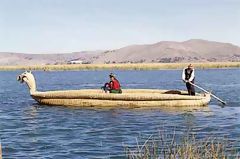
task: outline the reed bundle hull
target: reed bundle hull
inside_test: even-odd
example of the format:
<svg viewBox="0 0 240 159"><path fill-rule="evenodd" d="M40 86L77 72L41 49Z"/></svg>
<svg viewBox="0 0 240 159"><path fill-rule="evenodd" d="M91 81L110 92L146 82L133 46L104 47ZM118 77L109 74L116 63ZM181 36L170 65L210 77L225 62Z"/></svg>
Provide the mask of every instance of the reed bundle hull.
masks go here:
<svg viewBox="0 0 240 159"><path fill-rule="evenodd" d="M123 94L109 94L105 93L100 90L94 90L88 89L90 90L77 90L59 91L37 92L31 95L35 100L41 104L48 105L66 106L87 107L123 107L127 108L146 107L193 107L206 106L210 101L210 95L208 94L203 95L199 94L196 96L190 96L186 95L186 92L182 91L178 91L178 94L169 94L169 90L154 90L134 89L136 90L129 89L123 90Z"/></svg>

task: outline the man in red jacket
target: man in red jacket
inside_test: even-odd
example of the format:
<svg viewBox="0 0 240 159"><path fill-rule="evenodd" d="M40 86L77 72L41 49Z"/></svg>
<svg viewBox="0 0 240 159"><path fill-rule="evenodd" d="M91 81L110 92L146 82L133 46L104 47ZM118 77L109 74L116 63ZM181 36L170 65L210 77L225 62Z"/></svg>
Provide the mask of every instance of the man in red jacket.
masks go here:
<svg viewBox="0 0 240 159"><path fill-rule="evenodd" d="M109 78L110 76L110 81L109 83L105 83L105 84L102 88L107 94L108 90L110 93L122 93L121 87L119 81L118 81L113 73L110 73Z"/></svg>

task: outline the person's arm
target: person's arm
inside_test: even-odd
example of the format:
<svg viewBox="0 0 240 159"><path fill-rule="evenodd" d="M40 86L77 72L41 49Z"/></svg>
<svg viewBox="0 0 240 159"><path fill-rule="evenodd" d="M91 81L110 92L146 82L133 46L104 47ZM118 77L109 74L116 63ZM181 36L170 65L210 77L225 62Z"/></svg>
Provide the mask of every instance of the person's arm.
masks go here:
<svg viewBox="0 0 240 159"><path fill-rule="evenodd" d="M185 67L182 72L182 80L185 81Z"/></svg>
<svg viewBox="0 0 240 159"><path fill-rule="evenodd" d="M113 89L113 82L111 80L109 83L109 88L112 89Z"/></svg>
<svg viewBox="0 0 240 159"><path fill-rule="evenodd" d="M194 79L195 75L194 71L195 73L194 68L190 78L189 79L190 82Z"/></svg>

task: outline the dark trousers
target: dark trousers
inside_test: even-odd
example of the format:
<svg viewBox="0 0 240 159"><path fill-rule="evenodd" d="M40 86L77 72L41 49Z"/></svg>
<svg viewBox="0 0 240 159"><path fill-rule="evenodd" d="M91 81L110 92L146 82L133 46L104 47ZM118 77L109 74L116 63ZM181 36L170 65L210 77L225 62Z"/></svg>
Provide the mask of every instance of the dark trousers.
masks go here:
<svg viewBox="0 0 240 159"><path fill-rule="evenodd" d="M194 86L187 82L186 85L188 92L189 95L195 96L195 90ZM193 83L194 83L194 79L193 81L190 82Z"/></svg>
<svg viewBox="0 0 240 159"><path fill-rule="evenodd" d="M100 88L102 89L106 92L110 91L109 84L110 83L105 83L103 87Z"/></svg>

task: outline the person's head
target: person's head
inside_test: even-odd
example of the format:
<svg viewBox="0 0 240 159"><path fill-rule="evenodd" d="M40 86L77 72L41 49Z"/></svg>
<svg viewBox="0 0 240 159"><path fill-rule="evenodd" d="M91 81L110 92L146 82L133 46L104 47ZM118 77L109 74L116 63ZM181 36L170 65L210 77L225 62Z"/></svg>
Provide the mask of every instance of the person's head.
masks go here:
<svg viewBox="0 0 240 159"><path fill-rule="evenodd" d="M109 74L110 80L114 80L115 79L115 75L112 73Z"/></svg>
<svg viewBox="0 0 240 159"><path fill-rule="evenodd" d="M193 65L191 64L189 64L188 67L189 69L193 69Z"/></svg>

